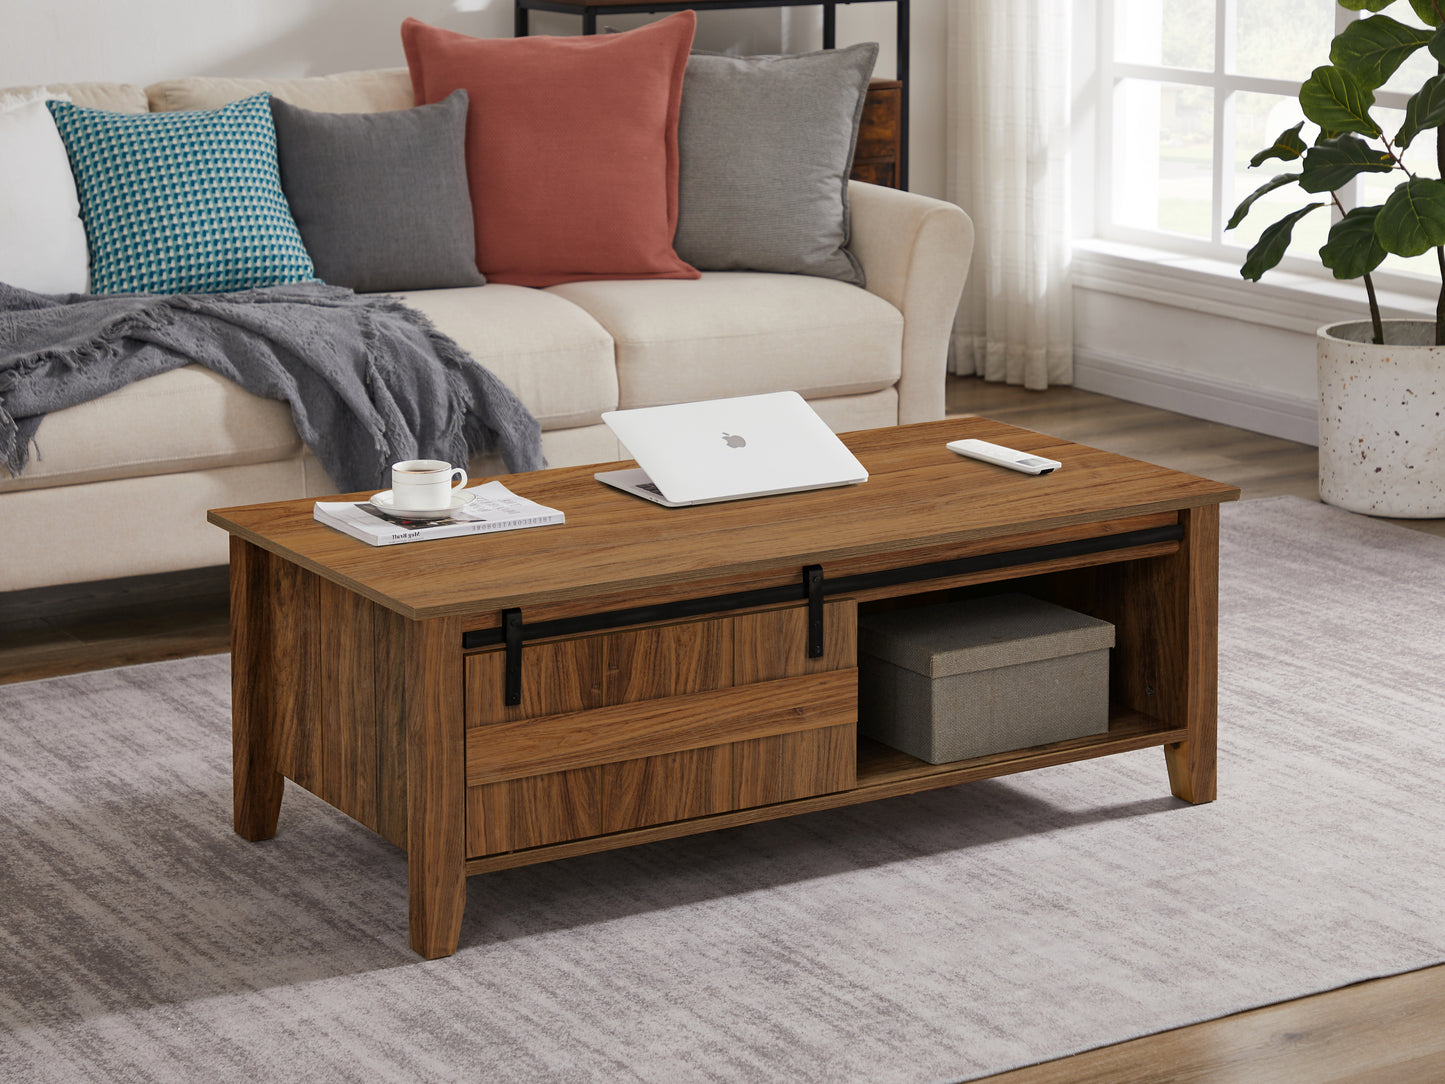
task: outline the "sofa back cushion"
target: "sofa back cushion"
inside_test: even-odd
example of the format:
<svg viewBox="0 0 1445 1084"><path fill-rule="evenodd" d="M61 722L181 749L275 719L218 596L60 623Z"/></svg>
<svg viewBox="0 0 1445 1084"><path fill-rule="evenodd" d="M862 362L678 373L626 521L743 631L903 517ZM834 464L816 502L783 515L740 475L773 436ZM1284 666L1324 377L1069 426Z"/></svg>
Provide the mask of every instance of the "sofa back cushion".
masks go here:
<svg viewBox="0 0 1445 1084"><path fill-rule="evenodd" d="M682 83L695 24L693 12L680 12L634 30L608 36L478 39L406 19L401 32L417 103L435 102L461 87L471 95L467 142L478 267L490 281L535 286L590 279L643 278L695 278L698 273L676 255L672 243L677 221L678 144L677 125Z"/></svg>
<svg viewBox="0 0 1445 1084"><path fill-rule="evenodd" d="M345 72L316 77L275 78L188 77L160 82L146 87L144 92L152 112L211 109L261 93L269 93L297 107L324 112L375 112L410 108L414 104L410 79L406 68L385 69Z"/></svg>

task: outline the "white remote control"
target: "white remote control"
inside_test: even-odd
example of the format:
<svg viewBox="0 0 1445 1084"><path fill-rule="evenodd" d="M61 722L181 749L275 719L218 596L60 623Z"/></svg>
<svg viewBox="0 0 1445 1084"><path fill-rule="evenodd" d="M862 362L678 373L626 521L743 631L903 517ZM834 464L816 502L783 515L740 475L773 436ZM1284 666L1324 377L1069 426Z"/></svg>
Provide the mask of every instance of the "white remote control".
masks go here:
<svg viewBox="0 0 1445 1084"><path fill-rule="evenodd" d="M1060 462L977 439L964 439L948 443L947 447L958 454L1032 475L1048 474L1061 466Z"/></svg>

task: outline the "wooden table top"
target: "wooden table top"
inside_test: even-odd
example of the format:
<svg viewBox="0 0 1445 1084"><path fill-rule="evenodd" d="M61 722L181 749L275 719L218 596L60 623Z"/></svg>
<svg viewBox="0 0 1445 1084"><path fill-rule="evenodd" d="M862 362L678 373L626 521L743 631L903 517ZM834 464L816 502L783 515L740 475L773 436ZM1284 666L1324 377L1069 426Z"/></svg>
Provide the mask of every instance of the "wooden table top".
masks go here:
<svg viewBox="0 0 1445 1084"><path fill-rule="evenodd" d="M599 464L505 476L502 480L514 492L566 513L563 525L375 548L314 521L311 498L211 510L209 522L413 619L491 613L507 608L634 593L644 598L649 588L760 573L883 553L921 549L1238 500L1238 488L986 419L966 417L841 435L871 475L863 485L669 510L595 482L594 472L632 464ZM1059 460L1063 467L1050 475L1031 476L960 457L945 447L947 441L974 437ZM367 499L366 493L332 499Z"/></svg>

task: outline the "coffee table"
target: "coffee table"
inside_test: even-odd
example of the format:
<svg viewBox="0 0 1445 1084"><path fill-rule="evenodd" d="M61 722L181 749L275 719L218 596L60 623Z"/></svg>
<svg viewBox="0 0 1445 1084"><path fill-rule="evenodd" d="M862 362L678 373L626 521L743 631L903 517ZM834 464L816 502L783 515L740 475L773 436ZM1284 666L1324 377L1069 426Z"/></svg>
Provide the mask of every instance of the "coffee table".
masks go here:
<svg viewBox="0 0 1445 1084"><path fill-rule="evenodd" d="M566 512L566 525L375 549L312 521L310 499L213 510L208 520L230 532L235 831L250 841L273 837L288 778L407 851L411 948L429 959L456 951L469 875L872 800L1151 746L1163 746L1172 793L1195 804L1215 799L1218 503L1239 498L1237 488L985 419L969 417L844 435L872 477L862 486L679 509L657 507L594 482L596 465L505 477L511 490ZM1110 672L1111 722L1106 734L933 766L856 736L856 632L858 613L1002 589L1026 591L1116 624ZM1062 470L1036 478L960 458L943 445L971 436L1061 460Z"/></svg>

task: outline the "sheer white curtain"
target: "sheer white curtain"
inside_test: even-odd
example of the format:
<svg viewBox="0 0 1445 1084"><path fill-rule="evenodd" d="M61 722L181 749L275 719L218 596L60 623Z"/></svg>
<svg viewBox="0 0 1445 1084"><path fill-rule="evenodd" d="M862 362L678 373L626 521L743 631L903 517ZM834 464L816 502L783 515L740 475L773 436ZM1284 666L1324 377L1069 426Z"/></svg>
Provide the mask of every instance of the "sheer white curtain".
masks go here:
<svg viewBox="0 0 1445 1084"><path fill-rule="evenodd" d="M1072 381L1073 312L1069 274L1069 197L1071 0L949 0L947 196L971 214L976 230L974 257L954 332L952 370L1035 389Z"/></svg>

